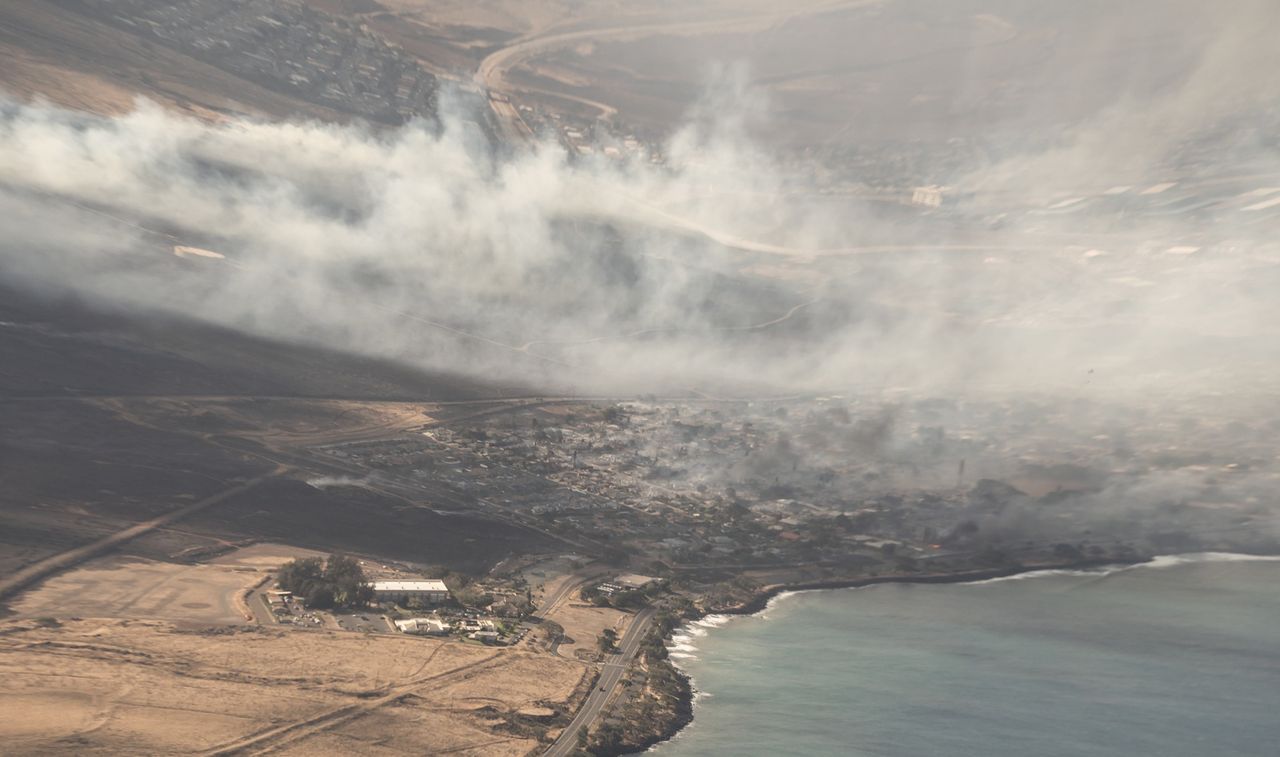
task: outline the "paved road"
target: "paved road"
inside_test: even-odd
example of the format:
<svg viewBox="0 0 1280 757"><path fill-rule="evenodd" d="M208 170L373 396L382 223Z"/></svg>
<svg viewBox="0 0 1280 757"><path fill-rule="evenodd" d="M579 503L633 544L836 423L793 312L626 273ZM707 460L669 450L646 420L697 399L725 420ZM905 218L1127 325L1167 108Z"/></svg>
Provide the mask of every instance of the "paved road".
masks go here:
<svg viewBox="0 0 1280 757"><path fill-rule="evenodd" d="M608 569L603 567L597 567L586 572L577 574L565 580L557 590L543 602L534 614L534 618L547 619L556 608L575 591L587 583L609 573ZM558 648L562 640L556 639L549 648L552 654L559 656Z"/></svg>
<svg viewBox="0 0 1280 757"><path fill-rule="evenodd" d="M528 58L588 41L635 39L658 35L676 35L689 36L704 33L746 32L763 30L803 15L825 13L872 4L876 0L828 0L809 3L802 7L788 7L781 11L773 9L752 15L727 17L721 15L711 18L689 18L649 23L637 23L638 19L631 19L629 23L612 27L594 27L564 31L549 30L514 40L510 45L492 52L480 63L473 80L488 91L506 90L505 73Z"/></svg>
<svg viewBox="0 0 1280 757"><path fill-rule="evenodd" d="M567 597L574 591L593 579L598 578L609 572L607 567L598 566L577 574L563 582L554 594L544 600L534 616L545 618Z"/></svg>
<svg viewBox="0 0 1280 757"><path fill-rule="evenodd" d="M268 603L264 590L266 585L252 591L246 599L247 606L257 624L265 626L276 625L278 622Z"/></svg>
<svg viewBox="0 0 1280 757"><path fill-rule="evenodd" d="M656 611L652 608L646 608L634 618L621 643L618 653L612 656L603 664L600 678L575 717L545 754L549 757L563 757L572 753L578 746L577 734L580 730L589 726L603 710L613 691L639 650L640 644Z"/></svg>

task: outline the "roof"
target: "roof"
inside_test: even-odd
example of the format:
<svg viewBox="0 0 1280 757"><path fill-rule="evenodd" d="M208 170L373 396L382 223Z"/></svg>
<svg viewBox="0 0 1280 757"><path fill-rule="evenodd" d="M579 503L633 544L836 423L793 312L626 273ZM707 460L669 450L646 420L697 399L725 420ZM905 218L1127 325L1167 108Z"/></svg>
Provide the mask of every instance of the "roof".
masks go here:
<svg viewBox="0 0 1280 757"><path fill-rule="evenodd" d="M430 618L414 618L405 620L395 620L394 623L399 630L406 631L417 631L421 630L434 631L444 631L448 629L447 625L438 619Z"/></svg>
<svg viewBox="0 0 1280 757"><path fill-rule="evenodd" d="M442 580L412 580L410 581L374 581L371 586L375 592L447 592L448 588Z"/></svg>
<svg viewBox="0 0 1280 757"><path fill-rule="evenodd" d="M631 573L621 575L614 579L614 582L620 585L633 588L640 588L648 585L656 580L654 577Z"/></svg>

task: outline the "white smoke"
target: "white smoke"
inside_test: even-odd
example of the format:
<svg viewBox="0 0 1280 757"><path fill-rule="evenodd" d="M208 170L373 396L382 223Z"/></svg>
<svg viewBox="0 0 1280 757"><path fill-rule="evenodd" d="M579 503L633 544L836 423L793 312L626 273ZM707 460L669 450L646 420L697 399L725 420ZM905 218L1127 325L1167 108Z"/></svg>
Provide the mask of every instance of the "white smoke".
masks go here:
<svg viewBox="0 0 1280 757"><path fill-rule="evenodd" d="M326 345L472 376L591 391L827 391L870 386L1095 393L1251 390L1266 383L1277 363L1273 324L1280 322L1280 301L1257 278L1276 275L1275 253L1224 228L1166 220L1111 235L1106 256L1084 256L1085 247L1015 227L974 240L939 237L851 202L840 209L810 202L787 171L746 135L762 106L731 74L666 145L667 164L572 159L554 143L496 156L461 113L389 131L317 123L205 122L181 118L143 101L128 115L105 119L41 105L5 104L0 123L0 276L35 288L72 290L116 306L174 312L266 336ZM1185 236L1221 240L1193 257L1161 254ZM210 250L224 257L173 253L176 247Z"/></svg>

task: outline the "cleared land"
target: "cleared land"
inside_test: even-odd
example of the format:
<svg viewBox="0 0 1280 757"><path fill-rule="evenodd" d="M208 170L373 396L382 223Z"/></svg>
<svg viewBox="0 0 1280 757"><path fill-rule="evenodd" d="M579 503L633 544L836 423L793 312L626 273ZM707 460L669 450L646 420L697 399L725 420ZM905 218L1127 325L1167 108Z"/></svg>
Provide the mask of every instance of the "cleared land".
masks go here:
<svg viewBox="0 0 1280 757"><path fill-rule="evenodd" d="M247 611L241 598L244 592L269 576L271 571L290 559L319 554L312 551L278 545L260 545L231 553L210 564L188 565L170 563L129 556L107 556L88 563L80 568L49 579L9 604L17 617L67 616L113 618L161 619L190 624L237 623L245 621Z"/></svg>
<svg viewBox="0 0 1280 757"><path fill-rule="evenodd" d="M632 616L616 609L596 607L576 600L562 603L548 615L549 619L561 625L564 629L564 639L557 648L557 653L567 659L594 658L598 651L597 639L605 628L612 628L621 636Z"/></svg>

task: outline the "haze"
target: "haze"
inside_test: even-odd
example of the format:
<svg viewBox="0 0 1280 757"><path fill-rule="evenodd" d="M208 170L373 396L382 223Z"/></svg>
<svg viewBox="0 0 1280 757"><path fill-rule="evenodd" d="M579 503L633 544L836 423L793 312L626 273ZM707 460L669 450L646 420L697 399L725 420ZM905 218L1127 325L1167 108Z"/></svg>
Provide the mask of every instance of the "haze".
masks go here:
<svg viewBox="0 0 1280 757"><path fill-rule="evenodd" d="M1280 6L1270 0L801 0L593 2L494 0L61 0L0 7L0 547L6 706L18 713L0 734L36 749L228 754L285 751L618 755L668 739L693 719L693 685L677 662L720 614L751 614L788 589L985 581L1059 570L1089 586L1121 570L1247 562L1280 552L1280 382L1280 45Z"/></svg>

